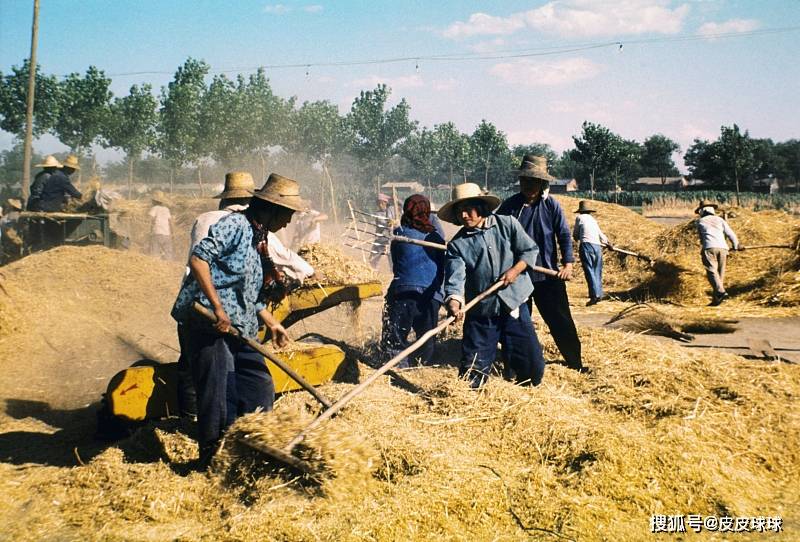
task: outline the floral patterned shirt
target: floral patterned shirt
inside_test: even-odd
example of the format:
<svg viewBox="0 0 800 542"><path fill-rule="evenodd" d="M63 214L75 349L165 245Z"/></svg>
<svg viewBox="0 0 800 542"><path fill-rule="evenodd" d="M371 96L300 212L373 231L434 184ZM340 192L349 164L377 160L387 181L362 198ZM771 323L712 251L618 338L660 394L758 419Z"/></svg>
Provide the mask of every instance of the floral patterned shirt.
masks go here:
<svg viewBox="0 0 800 542"><path fill-rule="evenodd" d="M208 235L199 242L192 251L192 255L196 256L209 264L212 281L216 289L221 302L233 325L239 329L244 337L252 338L256 336L259 326L257 313L266 307L264 303L258 302L258 295L263 284L263 274L261 262L253 241L253 228L242 213L231 213L210 227ZM174 319L180 322L194 320L192 305L195 300L211 310L211 304L208 299L202 292L194 276L190 274L185 278L174 305L171 313Z"/></svg>

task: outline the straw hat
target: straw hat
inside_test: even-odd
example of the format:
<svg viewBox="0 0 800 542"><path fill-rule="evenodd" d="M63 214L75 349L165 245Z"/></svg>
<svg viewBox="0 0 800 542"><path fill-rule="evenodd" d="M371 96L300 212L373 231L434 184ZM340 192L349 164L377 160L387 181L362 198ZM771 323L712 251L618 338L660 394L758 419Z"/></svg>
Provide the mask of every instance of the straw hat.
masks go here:
<svg viewBox="0 0 800 542"><path fill-rule="evenodd" d="M695 210L695 214L700 214L701 209L705 207L711 207L715 209L717 209L719 205L715 202L710 200L701 200L699 205L698 206Z"/></svg>
<svg viewBox="0 0 800 542"><path fill-rule="evenodd" d="M437 215L440 219L451 223L455 223L455 207L459 202L470 199L478 199L486 202L491 211L498 207L501 201L498 197L484 193L478 185L474 183L463 183L453 187L452 191L451 200L443 205L439 210Z"/></svg>
<svg viewBox="0 0 800 542"><path fill-rule="evenodd" d="M166 197L163 191L159 190L155 190L152 194L151 196L151 200L156 203L167 204Z"/></svg>
<svg viewBox="0 0 800 542"><path fill-rule="evenodd" d="M514 171L519 178L532 178L547 182L554 181L554 177L548 173L547 166L547 161L545 157L526 154L523 158L519 169Z"/></svg>
<svg viewBox="0 0 800 542"><path fill-rule="evenodd" d="M576 212L579 213L592 213L597 212L590 202L586 200L581 200L579 203L579 207Z"/></svg>
<svg viewBox="0 0 800 542"><path fill-rule="evenodd" d="M14 209L21 211L23 207L22 206L22 201L16 198L9 198L7 201L8 206Z"/></svg>
<svg viewBox="0 0 800 542"><path fill-rule="evenodd" d="M306 211L309 207L308 203L300 197L299 184L295 181L275 173L271 174L262 188L252 194L255 197L287 208L296 211Z"/></svg>
<svg viewBox="0 0 800 542"><path fill-rule="evenodd" d="M37 167L46 168L50 167L61 168L62 164L52 155L47 155L44 160L43 163L34 165L33 167Z"/></svg>
<svg viewBox="0 0 800 542"><path fill-rule="evenodd" d="M80 166L79 166L77 157L74 155L69 155L63 163L62 167L69 168L76 170L80 170Z"/></svg>
<svg viewBox="0 0 800 542"><path fill-rule="evenodd" d="M225 176L225 183L223 192L213 197L217 199L242 198L250 198L255 190L255 185L253 177L249 172L241 171L228 172Z"/></svg>

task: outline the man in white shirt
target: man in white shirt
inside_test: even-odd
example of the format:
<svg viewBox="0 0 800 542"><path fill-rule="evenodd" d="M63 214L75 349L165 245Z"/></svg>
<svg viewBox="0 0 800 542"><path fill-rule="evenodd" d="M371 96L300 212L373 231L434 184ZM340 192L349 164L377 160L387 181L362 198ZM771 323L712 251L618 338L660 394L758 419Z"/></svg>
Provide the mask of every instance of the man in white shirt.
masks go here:
<svg viewBox="0 0 800 542"><path fill-rule="evenodd" d="M702 247L701 256L709 282L713 290L711 306L717 306L729 297L724 287L724 275L729 248L725 237L731 241L733 250L743 250L735 234L723 217L716 216L717 203L703 199L694 213L701 215L696 224Z"/></svg>
<svg viewBox="0 0 800 542"><path fill-rule="evenodd" d="M603 245L611 246L607 237L601 230L592 213L596 212L589 201L581 200L579 204L573 234L573 239L580 243L579 250L580 258L587 284L589 297L587 306L595 304L605 299L602 286L602 276L603 262L602 249Z"/></svg>
<svg viewBox="0 0 800 542"><path fill-rule="evenodd" d="M169 209L166 205L166 198L162 191L156 190L151 197L153 204L148 214L152 220L151 226L150 249L151 255L159 257L163 259L170 260L173 256L172 235L174 223Z"/></svg>
<svg viewBox="0 0 800 542"><path fill-rule="evenodd" d="M296 249L308 244L319 243L321 240L321 227L320 222L327 220L329 216L314 209L309 210L299 213L293 219L295 226L293 239L291 244Z"/></svg>

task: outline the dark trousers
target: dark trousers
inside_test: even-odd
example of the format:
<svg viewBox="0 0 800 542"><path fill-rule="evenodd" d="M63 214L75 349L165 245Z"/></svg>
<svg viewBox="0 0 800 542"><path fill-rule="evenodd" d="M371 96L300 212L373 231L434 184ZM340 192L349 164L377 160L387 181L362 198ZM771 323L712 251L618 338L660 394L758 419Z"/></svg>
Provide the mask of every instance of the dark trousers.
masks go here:
<svg viewBox="0 0 800 542"><path fill-rule="evenodd" d="M184 338L186 349L186 356L190 365L193 382L196 392L197 408L198 439L200 450L200 461L205 464L213 455L229 420L227 405L228 374L234 365L235 356L241 346L233 337L220 335L204 328L197 328L189 324L185 330Z"/></svg>
<svg viewBox="0 0 800 542"><path fill-rule="evenodd" d="M392 358L398 354L410 345L408 337L412 328L418 338L428 331L436 327L440 303L429 296L415 292L407 292L398 294L388 294L385 300L381 347L388 358ZM423 365L428 364L433 357L435 346L435 337L431 337L423 346L412 355L412 359ZM409 361L406 359L396 366L403 369L409 366Z"/></svg>
<svg viewBox="0 0 800 542"><path fill-rule="evenodd" d="M274 402L274 384L262 354L246 345L240 345L235 355L233 364L234 370L228 371L226 389L226 427L232 423L238 416L261 409L267 411L271 410ZM178 336L181 352L178 363L178 399L181 415L197 416L197 398L188 356L188 340L187 325L178 324Z"/></svg>
<svg viewBox="0 0 800 542"><path fill-rule="evenodd" d="M582 368L581 353L581 345L574 322L571 315L565 283L557 279L547 279L534 283L534 291L531 298L535 304L542 318L547 325L562 356L569 367L576 369ZM527 307L531 308L531 300L529 299Z"/></svg>
<svg viewBox="0 0 800 542"><path fill-rule="evenodd" d="M509 313L498 316L478 316L467 314L464 322L460 376L466 376L473 388L477 388L483 385L491 372L492 366L497 356L497 343L501 343L506 361L516 373L517 382L538 385L542 380L545 364L541 347L535 332L528 306L523 303L519 308L519 318L512 318Z"/></svg>
<svg viewBox="0 0 800 542"><path fill-rule="evenodd" d="M603 297L602 278L603 261L602 246L582 241L579 248L581 263L587 284L589 298L593 300L598 300Z"/></svg>

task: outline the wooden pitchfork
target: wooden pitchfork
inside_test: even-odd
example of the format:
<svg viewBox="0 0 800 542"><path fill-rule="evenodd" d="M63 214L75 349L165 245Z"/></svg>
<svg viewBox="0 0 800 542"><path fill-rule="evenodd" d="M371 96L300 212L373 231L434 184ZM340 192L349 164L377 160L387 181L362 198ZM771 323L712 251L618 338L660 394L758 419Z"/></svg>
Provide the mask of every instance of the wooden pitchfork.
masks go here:
<svg viewBox="0 0 800 542"><path fill-rule="evenodd" d="M313 421L301 431L283 448L274 447L270 445L245 439L239 439L239 442L301 472L308 474L313 474L315 470L312 464L292 454L295 449L308 435L312 431L318 427L326 420L332 417L382 375L397 365L408 356L423 346L425 342L442 331L449 325L455 321L456 316L448 316L435 327L424 334L413 343L378 369L363 382L351 390L323 412ZM463 314L504 286L502 281L498 281L489 288L468 302L462 309Z"/></svg>

